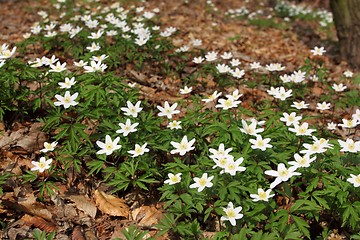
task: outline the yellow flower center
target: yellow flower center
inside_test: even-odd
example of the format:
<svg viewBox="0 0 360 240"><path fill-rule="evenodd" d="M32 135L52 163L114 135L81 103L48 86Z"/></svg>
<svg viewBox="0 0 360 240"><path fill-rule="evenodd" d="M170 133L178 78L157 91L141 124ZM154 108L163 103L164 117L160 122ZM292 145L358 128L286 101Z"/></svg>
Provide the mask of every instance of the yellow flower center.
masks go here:
<svg viewBox="0 0 360 240"><path fill-rule="evenodd" d="M258 194L260 199L263 200L265 200L267 196L266 193L267 192L262 191L264 192L261 192Z"/></svg>
<svg viewBox="0 0 360 240"><path fill-rule="evenodd" d="M254 132L253 128L249 127L247 127L246 130L248 133L249 135L250 133L250 135L254 133Z"/></svg>
<svg viewBox="0 0 360 240"><path fill-rule="evenodd" d="M359 175L355 177L355 182L358 184L360 184L360 175Z"/></svg>
<svg viewBox="0 0 360 240"><path fill-rule="evenodd" d="M180 143L180 144L179 148L181 149L185 149L183 150L187 149L187 144L185 143Z"/></svg>
<svg viewBox="0 0 360 240"><path fill-rule="evenodd" d="M348 145L348 149L352 151L356 150L355 149L355 143L349 143Z"/></svg>
<svg viewBox="0 0 360 240"><path fill-rule="evenodd" d="M64 97L63 101L66 103L70 103L71 102L71 98L69 96L65 96L67 97Z"/></svg>
<svg viewBox="0 0 360 240"><path fill-rule="evenodd" d="M220 159L219 160L219 165L223 166L227 163L227 159L226 158L222 158Z"/></svg>
<svg viewBox="0 0 360 240"><path fill-rule="evenodd" d="M303 157L299 159L298 162L300 165L305 165L306 163L306 159Z"/></svg>
<svg viewBox="0 0 360 240"><path fill-rule="evenodd" d="M282 170L279 171L279 176L282 177L286 177L288 174L288 170L286 169Z"/></svg>
<svg viewBox="0 0 360 240"><path fill-rule="evenodd" d="M258 142L258 146L261 147L263 147L265 144L263 140L259 140Z"/></svg>
<svg viewBox="0 0 360 240"><path fill-rule="evenodd" d="M312 144L311 146L311 150L316 152L317 151L319 150L319 146L316 144Z"/></svg>
<svg viewBox="0 0 360 240"><path fill-rule="evenodd" d="M8 57L6 58L11 57L11 52L9 51L5 51L4 53L3 51L3 56Z"/></svg>
<svg viewBox="0 0 360 240"><path fill-rule="evenodd" d="M178 182L179 180L179 178L175 175L176 176L172 176L171 179L172 182Z"/></svg>
<svg viewBox="0 0 360 240"><path fill-rule="evenodd" d="M230 218L235 218L236 215L233 209L228 209L227 212L227 216Z"/></svg>
<svg viewBox="0 0 360 240"><path fill-rule="evenodd" d="M231 99L229 99L225 101L224 104L226 107L231 107L233 103Z"/></svg>
<svg viewBox="0 0 360 240"><path fill-rule="evenodd" d="M206 179L202 178L199 180L199 185L201 186L205 186L206 184Z"/></svg>
<svg viewBox="0 0 360 240"><path fill-rule="evenodd" d="M307 128L303 126L299 128L299 133L301 134L305 134L307 129Z"/></svg>
<svg viewBox="0 0 360 240"><path fill-rule="evenodd" d="M234 170L235 169L235 165L233 164L229 164L228 169L230 170Z"/></svg>
<svg viewBox="0 0 360 240"><path fill-rule="evenodd" d="M141 147L137 147L136 146L135 151L137 154L141 154L142 152L142 148Z"/></svg>

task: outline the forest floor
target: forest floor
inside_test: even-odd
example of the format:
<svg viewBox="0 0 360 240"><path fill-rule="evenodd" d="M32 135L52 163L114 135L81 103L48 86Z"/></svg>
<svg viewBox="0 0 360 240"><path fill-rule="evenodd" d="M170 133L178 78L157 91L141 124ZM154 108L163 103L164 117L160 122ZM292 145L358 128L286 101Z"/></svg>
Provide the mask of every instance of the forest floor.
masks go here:
<svg viewBox="0 0 360 240"><path fill-rule="evenodd" d="M156 7L160 9L160 19L164 25L173 26L181 30L174 40L175 46L182 46L190 39L202 39L204 49L217 51L221 50L230 52L244 64L248 64L257 61L263 63L281 62L289 71L294 71L304 63L304 59L310 56L310 50L317 46L323 46L327 51L323 59L325 65L331 73L331 77L341 76L343 72L350 69L346 62L340 61L338 57L336 32L333 28L327 31L319 31L316 23L312 21L294 20L285 28L260 26L252 24L244 20L228 18L224 13L229 9L239 8L245 4L243 0L218 0L213 2L219 11L210 11L205 1L191 1L187 3L183 1L161 0L150 0L142 4L150 9ZM98 239L123 238L121 230L130 225L131 221L109 216L96 214L96 207L92 199L87 198L72 191L70 186L62 185L57 186L59 190L58 199L54 198L51 203L41 204L36 201L30 185L25 188L10 182L4 190L3 203L0 207L0 217L2 224L6 224L0 231L4 238L15 239L28 238L33 226L48 231L57 230L57 239ZM22 1L0 1L0 44L6 43L13 44L23 40L23 36L35 22L40 21L41 17L37 13L41 10L46 11L50 7L48 1ZM8 169L10 165L14 167L12 170L15 174L21 172L24 167L31 167L28 160L31 156L29 149L37 152L43 147L38 143L46 141L46 136L32 122L13 122L12 131L19 136L11 147L0 147L0 169ZM141 219L143 225L149 225L162 215L161 204L155 204L148 206L140 206L132 213L135 220L142 214L148 217ZM162 89L156 89L156 94L148 94L147 90L155 92L144 85L142 89L145 98L154 102L159 102L179 95L172 85ZM88 191L89 184L86 179L81 180L77 179L77 189L83 189L83 194ZM22 204L12 202L13 194L18 196L25 195L29 197ZM51 219L52 215L63 216L57 227L45 219ZM257 0L247 5L251 9L259 9ZM314 94L326 94L326 89L313 89ZM61 208L57 206L57 201L68 203ZM0 131L6 130L5 123L0 123ZM213 85L210 78L209 88ZM332 239L341 239L339 235ZM175 84L170 81L164 84ZM252 92L257 95L262 92Z"/></svg>

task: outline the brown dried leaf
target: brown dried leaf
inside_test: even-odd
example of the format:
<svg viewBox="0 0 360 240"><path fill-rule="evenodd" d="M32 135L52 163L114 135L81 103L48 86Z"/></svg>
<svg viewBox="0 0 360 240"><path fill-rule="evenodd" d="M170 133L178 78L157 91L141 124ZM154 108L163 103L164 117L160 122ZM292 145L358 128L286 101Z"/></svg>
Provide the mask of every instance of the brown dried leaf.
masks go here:
<svg viewBox="0 0 360 240"><path fill-rule="evenodd" d="M112 216L117 216L128 217L129 213L129 207L126 205L124 200L105 193L101 191L97 190L96 190L94 194L96 204L101 212L108 214Z"/></svg>
<svg viewBox="0 0 360 240"><path fill-rule="evenodd" d="M73 231L71 237L72 240L85 240L84 234L83 234L81 226L76 226Z"/></svg>
<svg viewBox="0 0 360 240"><path fill-rule="evenodd" d="M92 218L95 218L97 211L96 205L89 201L88 200L84 195L74 195L70 196L70 198L75 204L78 209L85 212L87 214Z"/></svg>
<svg viewBox="0 0 360 240"><path fill-rule="evenodd" d="M45 219L51 222L53 217L50 211L41 203L37 202L35 197L33 193L31 193L27 195L27 198L23 199L21 199L19 198L18 204L21 205L22 209L21 210L32 215L38 216Z"/></svg>
<svg viewBox="0 0 360 240"><path fill-rule="evenodd" d="M311 89L312 94L316 96L321 96L323 93L323 89L321 87L315 86Z"/></svg>
<svg viewBox="0 0 360 240"><path fill-rule="evenodd" d="M132 218L141 226L151 227L152 226L159 223L158 222L163 218L163 212L159 209L153 206L141 206L140 208L134 209L131 213Z"/></svg>
<svg viewBox="0 0 360 240"><path fill-rule="evenodd" d="M52 232L57 230L56 226L52 223L43 219L43 218L36 216L31 216L27 214L25 214L21 219L29 226L33 226L47 232Z"/></svg>
<svg viewBox="0 0 360 240"><path fill-rule="evenodd" d="M202 234L204 239L211 239L215 236L216 232L214 232L204 231Z"/></svg>
<svg viewBox="0 0 360 240"><path fill-rule="evenodd" d="M98 240L98 239L95 234L92 228L88 227L85 227L84 231L85 239L88 240Z"/></svg>
<svg viewBox="0 0 360 240"><path fill-rule="evenodd" d="M8 228L7 233L8 239L24 239L28 237L30 237L29 234L30 227L26 225L24 221L20 219L10 225L9 226L9 230ZM4 236L3 234L2 236Z"/></svg>
<svg viewBox="0 0 360 240"><path fill-rule="evenodd" d="M6 131L4 135L0 140L0 148L13 146L11 147L20 147L26 151L29 152L33 152L39 150L43 147L43 144L46 139L46 136L44 132L40 131L40 127L44 124L42 123L35 123L28 127L23 127L14 131L9 131L11 130Z"/></svg>

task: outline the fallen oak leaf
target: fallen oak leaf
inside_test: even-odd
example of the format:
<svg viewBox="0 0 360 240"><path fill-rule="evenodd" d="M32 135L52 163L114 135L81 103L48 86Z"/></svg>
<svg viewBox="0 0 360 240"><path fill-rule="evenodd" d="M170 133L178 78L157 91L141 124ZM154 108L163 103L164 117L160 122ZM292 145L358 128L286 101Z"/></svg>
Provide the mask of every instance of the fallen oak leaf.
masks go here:
<svg viewBox="0 0 360 240"><path fill-rule="evenodd" d="M128 217L129 213L129 206L126 205L124 200L111 195L109 195L101 191L97 190L96 190L94 194L96 205L97 205L99 210L104 213L113 216L117 216Z"/></svg>
<svg viewBox="0 0 360 240"><path fill-rule="evenodd" d="M53 217L51 212L47 209L45 205L39 202L37 202L35 197L33 193L29 193L26 198L19 198L17 204L21 205L22 207L22 211L23 211L32 215L40 217L49 221L53 221Z"/></svg>
<svg viewBox="0 0 360 240"><path fill-rule="evenodd" d="M140 226L148 227L152 227L153 225L158 224L159 220L161 220L163 217L163 212L159 209L153 206L142 206L138 208L133 210L131 213L132 219L136 221Z"/></svg>
<svg viewBox="0 0 360 240"><path fill-rule="evenodd" d="M36 227L47 232L52 232L56 231L57 227L52 223L42 218L37 216L33 216L26 214L20 219L22 220L26 223L25 224L31 227L32 226Z"/></svg>
<svg viewBox="0 0 360 240"><path fill-rule="evenodd" d="M33 152L40 150L43 146L43 144L46 139L45 133L40 130L44 123L35 123L30 126L21 126L21 128L15 131L11 130L6 131L1 139L0 137L0 148L4 148L19 147L25 151L24 153L28 153Z"/></svg>
<svg viewBox="0 0 360 240"><path fill-rule="evenodd" d="M84 226L83 230L84 234L86 240L98 240L98 239L95 234L94 231L94 229L90 227Z"/></svg>
<svg viewBox="0 0 360 240"><path fill-rule="evenodd" d="M75 204L78 209L84 212L94 219L96 215L97 211L96 205L86 199L88 198L86 198L84 195L71 195L70 198Z"/></svg>
<svg viewBox="0 0 360 240"><path fill-rule="evenodd" d="M71 237L71 240L86 240L83 233L82 228L81 226L76 226L73 230Z"/></svg>
<svg viewBox="0 0 360 240"><path fill-rule="evenodd" d="M53 222L53 216L49 210L48 210L44 204L37 202L35 197L33 193L29 193L26 198L18 198L18 201L12 198L10 199L2 199L0 203L7 208L10 208L15 210L18 212L26 213L32 215L40 217L50 222Z"/></svg>

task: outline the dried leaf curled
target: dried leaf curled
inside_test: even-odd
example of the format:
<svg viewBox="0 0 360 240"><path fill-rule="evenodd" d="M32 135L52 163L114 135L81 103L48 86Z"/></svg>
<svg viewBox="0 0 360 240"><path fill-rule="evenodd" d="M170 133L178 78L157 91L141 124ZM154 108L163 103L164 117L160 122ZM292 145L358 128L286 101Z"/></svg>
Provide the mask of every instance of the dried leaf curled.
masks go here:
<svg viewBox="0 0 360 240"><path fill-rule="evenodd" d="M104 213L108 214L112 216L117 216L128 217L129 213L129 207L126 205L124 200L105 193L101 191L96 190L94 194L95 200L99 210Z"/></svg>
<svg viewBox="0 0 360 240"><path fill-rule="evenodd" d="M140 225L143 226L150 227L158 223L160 219L164 218L163 217L163 214L161 210L153 206L142 206L132 211L131 214L132 218Z"/></svg>
<svg viewBox="0 0 360 240"><path fill-rule="evenodd" d="M86 199L86 197L82 195L73 195L69 197L75 204L78 209L85 212L87 214L92 218L94 219L96 215L97 211L96 205Z"/></svg>
<svg viewBox="0 0 360 240"><path fill-rule="evenodd" d="M76 226L73 231L71 237L72 240L85 240L84 234L83 234L81 226Z"/></svg>
<svg viewBox="0 0 360 240"><path fill-rule="evenodd" d="M56 226L52 223L43 219L43 218L37 216L33 216L26 214L21 218L25 223L26 225L31 226L38 228L47 232L52 232L57 230Z"/></svg>

